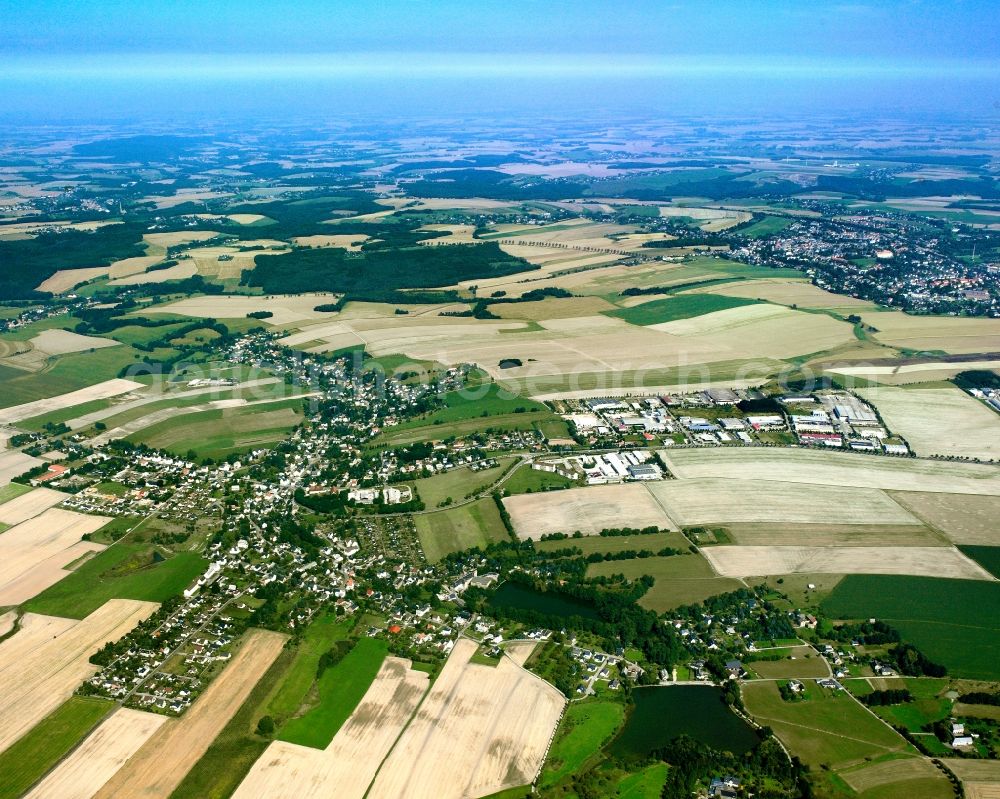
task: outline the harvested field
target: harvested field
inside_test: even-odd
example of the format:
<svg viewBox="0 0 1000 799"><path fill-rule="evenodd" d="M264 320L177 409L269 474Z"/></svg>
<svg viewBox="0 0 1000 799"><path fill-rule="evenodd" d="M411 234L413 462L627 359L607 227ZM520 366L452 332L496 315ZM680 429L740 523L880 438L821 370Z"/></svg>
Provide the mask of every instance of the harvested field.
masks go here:
<svg viewBox="0 0 1000 799"><path fill-rule="evenodd" d="M885 385L900 385L949 379L961 372L971 370L993 370L1000 369L1000 360L979 360L958 362L932 361L921 363L890 365L853 365L849 363L845 365L830 364L823 366L824 371L849 377L855 377Z"/></svg>
<svg viewBox="0 0 1000 799"><path fill-rule="evenodd" d="M46 488L36 488L18 496L0 505L0 522L9 525L17 525L38 515L66 499L68 495Z"/></svg>
<svg viewBox="0 0 1000 799"><path fill-rule="evenodd" d="M414 713L429 684L428 674L410 669L410 661L389 656L384 662L374 681L355 710L324 751L281 741L274 741L259 759L233 795L234 799L254 799L265 796L275 799L323 799L335 791L338 799L362 799L384 760Z"/></svg>
<svg viewBox="0 0 1000 799"><path fill-rule="evenodd" d="M643 485L636 483L568 489L563 491L516 495L504 498L503 502L510 515L514 527L521 538L537 539L546 534L559 532L571 534L578 530L587 535L595 535L604 529L627 526L637 528L652 526L673 530L678 528Z"/></svg>
<svg viewBox="0 0 1000 799"><path fill-rule="evenodd" d="M104 399L127 393L136 389L145 389L144 385L135 381L117 378L113 378L78 390L55 396L5 408L0 411L0 424L11 424L22 420L97 400Z"/></svg>
<svg viewBox="0 0 1000 799"><path fill-rule="evenodd" d="M784 482L878 488L885 490L934 492L966 494L1000 495L1000 466L867 456L862 454L794 449L697 449L667 450L660 452L671 472L682 480L701 477L721 477L742 480L760 479Z"/></svg>
<svg viewBox="0 0 1000 799"><path fill-rule="evenodd" d="M878 306L869 301L832 293L813 285L806 279L770 279L766 278L707 287L700 289L694 289L689 293L706 293L750 299L759 299L781 305L795 305L800 308L815 309L846 309L844 313L856 313L858 308L873 310Z"/></svg>
<svg viewBox="0 0 1000 799"><path fill-rule="evenodd" d="M49 355L59 355L112 346L120 346L120 342L105 338L81 335L71 331L58 329L49 329L41 332L28 342L37 350Z"/></svg>
<svg viewBox="0 0 1000 799"><path fill-rule="evenodd" d="M529 784L538 772L565 705L565 699L556 689L505 657L495 668L468 662L478 647L474 641L459 638L445 666L411 722L380 769L368 795L374 799L446 799L484 796L509 788Z"/></svg>
<svg viewBox="0 0 1000 799"><path fill-rule="evenodd" d="M594 316L604 311L614 309L613 305L599 297L572 297L568 298L548 298L538 301L493 305L489 309L495 314L505 319L543 320Z"/></svg>
<svg viewBox="0 0 1000 799"><path fill-rule="evenodd" d="M190 260L185 260L177 264L164 269L147 272L140 272L123 277L115 278L108 282L108 286L120 286L143 285L164 282L170 280L179 280L191 277L198 273L197 266Z"/></svg>
<svg viewBox="0 0 1000 799"><path fill-rule="evenodd" d="M735 523L822 523L846 525L861 524L920 525L920 521L880 490L849 487L782 483L777 481L700 478L650 483L648 488L673 520L683 526Z"/></svg>
<svg viewBox="0 0 1000 799"><path fill-rule="evenodd" d="M219 236L219 232L213 231L185 230L184 231L153 233L146 233L142 239L152 248L161 248L165 255L166 249L180 245L210 240Z"/></svg>
<svg viewBox="0 0 1000 799"><path fill-rule="evenodd" d="M741 545L793 546L798 545L821 546L880 546L913 547L946 546L950 543L948 539L921 525L907 524L898 525L886 524L836 524L812 523L800 524L778 522L726 524L725 530L734 543Z"/></svg>
<svg viewBox="0 0 1000 799"><path fill-rule="evenodd" d="M128 761L95 795L95 799L139 799L143 797L168 797L207 749L281 651L287 636L270 631L251 630L227 666L181 718L165 722Z"/></svg>
<svg viewBox="0 0 1000 799"><path fill-rule="evenodd" d="M927 758L907 758L889 760L865 765L840 772L840 776L857 792L862 793L887 785L893 785L905 792L907 783L918 780L936 784L939 793L943 798L951 793L951 787L944 775Z"/></svg>
<svg viewBox="0 0 1000 799"><path fill-rule="evenodd" d="M141 256L124 259L115 262L109 267L108 274L110 278L117 279L143 273L152 266L162 261L162 257L158 255L151 256Z"/></svg>
<svg viewBox="0 0 1000 799"><path fill-rule="evenodd" d="M60 270L55 273L40 284L35 290L49 293L57 294L69 291L79 284L108 274L109 267L96 267Z"/></svg>
<svg viewBox="0 0 1000 799"><path fill-rule="evenodd" d="M70 511L51 508L40 515L16 525L0 536L0 606L21 604L60 580L68 573L61 568L89 551L102 550L104 546L80 540L84 534L95 532L111 519L107 517L80 514Z"/></svg>
<svg viewBox="0 0 1000 799"><path fill-rule="evenodd" d="M9 633L13 628L18 614L16 610L10 610L0 615L0 637L1 637Z"/></svg>
<svg viewBox="0 0 1000 799"><path fill-rule="evenodd" d="M217 296L193 297L156 307L155 312L182 315L200 318L244 318L249 312L268 311L274 315L265 321L269 324L281 326L308 320L332 318L334 314L314 311L315 306L336 302L337 296L329 293L298 295L244 296Z"/></svg>
<svg viewBox="0 0 1000 799"><path fill-rule="evenodd" d="M965 788L968 799L998 799L1000 795L1000 761L994 760L948 759L947 764L948 768L961 780Z"/></svg>
<svg viewBox="0 0 1000 799"><path fill-rule="evenodd" d="M714 312L691 318L651 325L647 328L688 339L695 338L710 339L713 344L750 357L790 358L799 355L814 353L856 341L851 327L824 314L813 314L792 310L784 306L767 304L753 304Z"/></svg>
<svg viewBox="0 0 1000 799"><path fill-rule="evenodd" d="M893 492L892 496L901 504L930 526L940 531L956 544L1000 546L1000 531L995 524L1000 515L1000 496L976 496L961 494L906 492Z"/></svg>
<svg viewBox="0 0 1000 799"><path fill-rule="evenodd" d="M164 716L122 707L104 721L75 749L26 795L25 799L47 799L54 796L63 799L90 799L168 719Z"/></svg>
<svg viewBox="0 0 1000 799"><path fill-rule="evenodd" d="M942 388L913 388L880 387L857 390L861 395L875 406L890 429L905 438L914 452L921 456L953 456L983 460L1000 459L1000 415L958 387Z"/></svg>
<svg viewBox="0 0 1000 799"><path fill-rule="evenodd" d="M1000 351L1000 319L972 318L921 315L913 316L897 311L862 314L863 322L876 328L875 339L890 346L918 351L945 352L950 354L983 353Z"/></svg>
<svg viewBox="0 0 1000 799"><path fill-rule="evenodd" d="M720 575L738 578L800 573L809 574L891 574L985 580L995 579L988 572L954 548L932 547L821 547L799 546L719 546L706 548L701 551Z"/></svg>
<svg viewBox="0 0 1000 799"><path fill-rule="evenodd" d="M40 459L28 455L18 450L0 451L0 487L8 485L12 479L43 463Z"/></svg>
<svg viewBox="0 0 1000 799"><path fill-rule="evenodd" d="M344 234L332 235L320 234L315 235L296 237L291 240L298 246L311 247L340 248L350 251L360 251L360 245L370 238L365 234Z"/></svg>
<svg viewBox="0 0 1000 799"><path fill-rule="evenodd" d="M155 611L157 605L153 603L116 599L108 602L81 621L25 613L18 633L0 644L0 751L4 750L69 697L81 682L97 671L98 667L89 663L89 656L109 642L118 640Z"/></svg>

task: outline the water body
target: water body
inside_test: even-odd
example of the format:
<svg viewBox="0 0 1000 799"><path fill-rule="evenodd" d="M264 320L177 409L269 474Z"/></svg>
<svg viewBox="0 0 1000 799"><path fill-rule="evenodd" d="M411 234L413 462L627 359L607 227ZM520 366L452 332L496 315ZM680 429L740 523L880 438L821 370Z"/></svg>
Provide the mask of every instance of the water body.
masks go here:
<svg viewBox="0 0 1000 799"><path fill-rule="evenodd" d="M522 610L529 610L548 615L569 618L575 616L596 621L600 619L593 604L554 592L542 592L520 583L508 581L502 584L490 598L490 604L498 608L512 608Z"/></svg>
<svg viewBox="0 0 1000 799"><path fill-rule="evenodd" d="M725 704L720 690L712 686L654 686L637 688L633 692L635 707L621 733L610 745L611 754L621 757L643 757L681 735L686 735L714 749L740 754L747 752L756 745L759 739L754 730Z"/></svg>

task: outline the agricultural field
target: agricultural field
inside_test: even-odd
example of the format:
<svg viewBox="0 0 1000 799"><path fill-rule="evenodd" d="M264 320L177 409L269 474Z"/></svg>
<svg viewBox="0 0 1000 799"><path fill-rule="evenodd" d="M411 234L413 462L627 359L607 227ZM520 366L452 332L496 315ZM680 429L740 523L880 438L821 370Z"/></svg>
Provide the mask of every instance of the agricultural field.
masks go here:
<svg viewBox="0 0 1000 799"><path fill-rule="evenodd" d="M859 393L873 404L890 429L905 439L917 455L955 457L988 460L1000 459L1000 416L984 404L957 387L943 388L916 387L906 388L880 386L876 388L859 389Z"/></svg>
<svg viewBox="0 0 1000 799"><path fill-rule="evenodd" d="M535 541L534 548L541 551L549 551L570 548L580 549L585 556L594 553L613 553L625 550L648 550L656 552L668 547L680 550L688 550L689 541L679 532L663 532L646 535L614 536L590 536L565 540Z"/></svg>
<svg viewBox="0 0 1000 799"><path fill-rule="evenodd" d="M994 799L1000 791L1000 762L993 760L972 760L960 759L949 761L948 766L961 780L966 791L966 795L972 799Z"/></svg>
<svg viewBox="0 0 1000 799"><path fill-rule="evenodd" d="M784 679L795 678L800 679L832 677L830 669L825 660L810 646L799 646L795 647L785 647L777 651L764 649L759 652L764 658L776 654L784 654L780 660L763 659L755 660L746 664L749 669L760 678L769 679Z"/></svg>
<svg viewBox="0 0 1000 799"><path fill-rule="evenodd" d="M400 737L373 782L368 796L377 799L401 797L444 799L483 795L531 783L542 765L549 743L564 709L565 699L557 690L504 657L495 667L468 662L478 646L475 642L460 638L417 713Z"/></svg>
<svg viewBox="0 0 1000 799"><path fill-rule="evenodd" d="M568 489L564 491L535 494L525 494L505 497L503 501L518 535L523 538L538 539L543 535L559 532L569 534L579 531L586 535L597 535L601 530L626 526L637 528L653 526L668 530L678 529L674 523L642 484L627 484Z"/></svg>
<svg viewBox="0 0 1000 799"><path fill-rule="evenodd" d="M337 295L326 293L313 293L294 295L244 296L217 296L191 297L163 305L158 305L143 311L142 315L161 313L199 318L225 319L230 318L244 318L249 312L269 311L273 316L263 320L264 324L281 327L314 320L333 318L333 314L314 310L316 306L337 302Z"/></svg>
<svg viewBox="0 0 1000 799"><path fill-rule="evenodd" d="M864 323L875 328L874 338L884 345L910 351L940 354L992 353L1000 351L1000 319L974 318L922 315L911 315L898 311L885 311L874 313L862 313L861 317Z"/></svg>
<svg viewBox="0 0 1000 799"><path fill-rule="evenodd" d="M920 521L880 490L837 486L811 485L750 479L695 478L649 483L649 490L671 517L681 526L739 523L767 523L853 525L919 525Z"/></svg>
<svg viewBox="0 0 1000 799"><path fill-rule="evenodd" d="M109 641L116 641L154 612L156 604L127 600L111 600L81 621L25 613L18 631L0 644L0 752L7 749L70 696L79 684L99 669L88 661L90 656Z"/></svg>
<svg viewBox="0 0 1000 799"><path fill-rule="evenodd" d="M28 455L18 450L4 451L0 448L0 487L7 488L10 484L12 479L43 463L40 459Z"/></svg>
<svg viewBox="0 0 1000 799"><path fill-rule="evenodd" d="M174 416L144 428L128 437L131 442L169 450L181 455L194 451L197 457L219 459L231 454L272 444L284 438L302 419L302 399L294 398L275 402L250 403Z"/></svg>
<svg viewBox="0 0 1000 799"><path fill-rule="evenodd" d="M658 300L654 300L632 307L606 312L610 316L622 319L632 324L647 326L691 318L732 308L755 304L754 300L710 294L692 294L680 295Z"/></svg>
<svg viewBox="0 0 1000 799"><path fill-rule="evenodd" d="M411 670L409 661L389 656L384 661L367 691L326 748L317 749L281 741L274 741L258 760L233 795L235 799L254 799L260 796L293 799L317 799L328 796L330 785L337 785L337 795L346 799L362 799L383 762L415 712L428 687L429 682L427 673Z"/></svg>
<svg viewBox="0 0 1000 799"><path fill-rule="evenodd" d="M596 756L605 744L609 742L622 725L625 718L625 707L623 703L615 701L596 699L591 701L572 703L566 709L554 738L538 783L543 788L554 785L577 771L589 759Z"/></svg>
<svg viewBox="0 0 1000 799"><path fill-rule="evenodd" d="M959 549L967 556L980 565L994 576L1000 579L1000 546L960 546Z"/></svg>
<svg viewBox="0 0 1000 799"><path fill-rule="evenodd" d="M900 755L911 751L904 739L869 712L846 692L827 690L810 683L805 686L809 697L798 702L788 702L782 699L774 682L745 683L742 690L744 704L755 720L770 727L794 755L815 770L828 767L836 772L888 754Z"/></svg>
<svg viewBox="0 0 1000 799"><path fill-rule="evenodd" d="M419 539L427 560L433 564L449 553L508 539L508 534L492 496L455 508L417 514L413 517Z"/></svg>
<svg viewBox="0 0 1000 799"><path fill-rule="evenodd" d="M857 313L857 309L875 310L879 307L870 302L843 295L833 294L814 285L801 278L763 278L754 280L734 282L702 288L689 289L689 293L707 293L726 297L759 300L776 304L812 310L837 310L844 314Z"/></svg>
<svg viewBox="0 0 1000 799"><path fill-rule="evenodd" d="M97 531L108 522L110 518L51 508L39 515L22 522L8 530L0 537L0 606L22 604L66 576L65 567L85 554L103 549L101 545L82 540L83 536Z"/></svg>
<svg viewBox="0 0 1000 799"><path fill-rule="evenodd" d="M96 400L105 399L145 388L143 384L130 380L115 378L62 394L18 405L9 406L0 411L0 423L11 424L26 419L88 403Z"/></svg>
<svg viewBox="0 0 1000 799"><path fill-rule="evenodd" d="M283 725L278 734L279 740L319 749L325 749L357 706L379 672L388 652L387 644L380 639L361 638L339 663L327 669L315 684L315 703L298 710L297 714Z"/></svg>
<svg viewBox="0 0 1000 799"><path fill-rule="evenodd" d="M137 544L130 541L121 541L89 558L70 572L63 572L62 579L35 596L24 605L31 612L81 619L112 598L119 598L155 602L161 602L180 593L194 581L207 567L208 562L197 552L185 551L168 554L147 544ZM160 552L160 559L154 557L154 551Z"/></svg>
<svg viewBox="0 0 1000 799"><path fill-rule="evenodd" d="M864 796L907 797L914 799L946 799L954 793L951 784L947 779L927 758L910 758L888 759L839 771L839 776L853 789Z"/></svg>
<svg viewBox="0 0 1000 799"><path fill-rule="evenodd" d="M61 492L45 488L32 488L19 484L10 484L16 487L9 499L3 500L2 493L0 489L0 523L8 525L16 525L35 517L66 499L67 495Z"/></svg>
<svg viewBox="0 0 1000 799"><path fill-rule="evenodd" d="M893 574L975 580L993 580L992 575L955 548L935 547L764 546L720 546L704 548L703 553L720 575L737 578L801 573L806 574Z"/></svg>
<svg viewBox="0 0 1000 799"><path fill-rule="evenodd" d="M771 480L780 482L873 488L903 492L928 492L1000 496L1000 466L925 460L880 458L860 454L794 449L702 449L668 450L661 453L672 473L682 480L707 477L726 478L738 480Z"/></svg>
<svg viewBox="0 0 1000 799"><path fill-rule="evenodd" d="M77 745L114 707L112 702L104 699L73 696L40 721L28 732L0 755L0 799L15 799L21 796L54 765Z"/></svg>
<svg viewBox="0 0 1000 799"><path fill-rule="evenodd" d="M239 649L222 672L181 718L169 720L159 727L121 768L93 795L95 799L136 799L147 796L169 796L202 755L250 693L257 682L279 654L286 640L285 635L261 630L251 630L245 637Z"/></svg>
<svg viewBox="0 0 1000 799"><path fill-rule="evenodd" d="M65 799L90 799L160 727L167 719L163 716L121 707L105 720L77 747L50 772L26 795L26 799L44 799L55 796Z"/></svg>
<svg viewBox="0 0 1000 799"><path fill-rule="evenodd" d="M891 575L847 575L821 604L824 614L833 619L882 619L898 629L905 640L916 646L931 660L945 665L952 676L983 680L1000 680L1000 670L994 654L1000 642L1000 583Z"/></svg>
<svg viewBox="0 0 1000 799"><path fill-rule="evenodd" d="M737 590L744 585L738 580L718 576L708 561L700 554L689 554L618 561L608 561L590 565L587 572L588 576L607 576L620 573L631 581L648 574L654 578L654 586L638 600L640 605L661 614L682 605L699 603L712 596Z"/></svg>
<svg viewBox="0 0 1000 799"><path fill-rule="evenodd" d="M428 509L459 503L466 499L470 493L478 493L495 483L513 463L513 459L503 458L498 466L479 470L474 470L468 467L461 467L449 470L440 474L414 481L413 486Z"/></svg>

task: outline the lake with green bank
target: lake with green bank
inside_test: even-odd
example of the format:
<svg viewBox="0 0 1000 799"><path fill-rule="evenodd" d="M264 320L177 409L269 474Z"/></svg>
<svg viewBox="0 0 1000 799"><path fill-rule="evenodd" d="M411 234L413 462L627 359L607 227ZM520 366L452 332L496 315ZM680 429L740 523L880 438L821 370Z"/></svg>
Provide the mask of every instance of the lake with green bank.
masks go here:
<svg viewBox="0 0 1000 799"><path fill-rule="evenodd" d="M626 758L641 758L682 735L686 735L714 749L742 754L753 748L759 740L755 731L726 705L719 690L712 686L686 686L639 687L633 690L634 707L620 735L610 744L609 751L616 756Z"/></svg>

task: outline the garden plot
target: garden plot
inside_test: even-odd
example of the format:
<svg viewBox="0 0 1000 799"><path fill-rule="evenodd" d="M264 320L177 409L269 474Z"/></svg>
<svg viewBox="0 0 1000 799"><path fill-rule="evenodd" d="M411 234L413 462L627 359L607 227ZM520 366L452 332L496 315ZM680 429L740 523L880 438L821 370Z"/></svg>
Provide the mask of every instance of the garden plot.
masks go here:
<svg viewBox="0 0 1000 799"><path fill-rule="evenodd" d="M252 630L225 668L181 718L170 719L157 729L114 776L94 795L95 799L140 799L144 797L168 797L208 748L280 653L287 637L271 631Z"/></svg>
<svg viewBox="0 0 1000 799"><path fill-rule="evenodd" d="M101 545L81 540L83 535L94 532L111 520L107 517L80 514L70 511L51 508L40 515L16 525L0 536L0 606L21 604L60 580L68 573L62 568L88 552L104 549Z"/></svg>
<svg viewBox="0 0 1000 799"><path fill-rule="evenodd" d="M1000 458L1000 415L957 387L939 388L914 388L879 387L858 390L860 394L875 406L889 428L904 438L917 455L926 456L932 455L990 460Z"/></svg>
<svg viewBox="0 0 1000 799"><path fill-rule="evenodd" d="M418 706L429 685L428 674L411 669L410 661L388 656L364 697L324 751L281 741L271 743L234 793L234 799L254 799L265 796L275 799L324 799L335 789L338 799L362 799L383 762Z"/></svg>
<svg viewBox="0 0 1000 799"><path fill-rule="evenodd" d="M604 529L625 527L638 528L653 526L669 530L677 530L676 525L642 484L631 483L619 485L597 486L511 496L502 499L511 518L513 526L521 538L537 539L544 535L558 532L571 534L578 530L587 535L595 535Z"/></svg>
<svg viewBox="0 0 1000 799"><path fill-rule="evenodd" d="M673 519L683 526L737 523L778 523L862 525L882 524L891 525L920 525L920 521L880 490L848 487L783 483L778 481L701 478L650 483L648 488Z"/></svg>
<svg viewBox="0 0 1000 799"><path fill-rule="evenodd" d="M48 799L53 796L62 799L90 799L168 719L164 716L126 708L121 708L100 724L93 732L26 795L25 799Z"/></svg>
<svg viewBox="0 0 1000 799"><path fill-rule="evenodd" d="M679 478L721 477L739 480L771 480L780 482L879 488L885 490L991 495L1000 497L1000 466L939 461L877 457L863 454L786 448L720 449L667 450L660 452L671 472Z"/></svg>
<svg viewBox="0 0 1000 799"><path fill-rule="evenodd" d="M26 613L17 633L0 644L0 751L5 750L69 697L81 682L99 670L89 662L89 657L108 642L118 640L155 611L157 604L130 600L115 599L109 601L81 621Z"/></svg>
<svg viewBox="0 0 1000 799"><path fill-rule="evenodd" d="M489 795L502 790L531 783L540 769L566 702L558 690L505 657L494 667L469 662L478 645L467 639L459 639L440 675L384 763L367 794L372 799L462 799Z"/></svg>
<svg viewBox="0 0 1000 799"><path fill-rule="evenodd" d="M720 575L736 578L792 574L892 574L980 580L993 580L992 575L956 549L939 547L821 547L799 546L720 546L703 548L702 552Z"/></svg>

